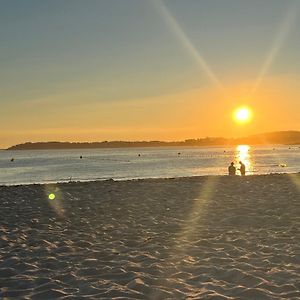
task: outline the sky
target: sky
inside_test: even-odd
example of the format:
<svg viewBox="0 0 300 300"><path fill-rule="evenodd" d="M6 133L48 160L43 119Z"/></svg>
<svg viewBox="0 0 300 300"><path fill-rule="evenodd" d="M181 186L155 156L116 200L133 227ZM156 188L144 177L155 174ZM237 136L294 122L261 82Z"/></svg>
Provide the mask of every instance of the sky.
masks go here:
<svg viewBox="0 0 300 300"><path fill-rule="evenodd" d="M286 130L300 130L300 0L83 0L0 0L0 101L1 107L0 130L0 148L28 141L92 141L115 140L181 140L211 136L235 137L271 131ZM242 104L251 107L253 115L252 121L244 125L238 124L232 119L232 112Z"/></svg>

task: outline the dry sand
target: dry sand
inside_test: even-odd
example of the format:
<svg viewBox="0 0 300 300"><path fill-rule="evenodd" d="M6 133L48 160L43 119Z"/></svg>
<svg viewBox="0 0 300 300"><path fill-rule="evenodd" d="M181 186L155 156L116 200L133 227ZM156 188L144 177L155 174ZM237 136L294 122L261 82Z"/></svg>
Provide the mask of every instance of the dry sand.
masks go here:
<svg viewBox="0 0 300 300"><path fill-rule="evenodd" d="M154 179L118 182L111 181L99 182L0 187L1 214L0 219L0 299L248 299L300 299L300 174L270 175L238 177L221 176L168 179ZM56 195L54 200L47 199L50 192Z"/></svg>

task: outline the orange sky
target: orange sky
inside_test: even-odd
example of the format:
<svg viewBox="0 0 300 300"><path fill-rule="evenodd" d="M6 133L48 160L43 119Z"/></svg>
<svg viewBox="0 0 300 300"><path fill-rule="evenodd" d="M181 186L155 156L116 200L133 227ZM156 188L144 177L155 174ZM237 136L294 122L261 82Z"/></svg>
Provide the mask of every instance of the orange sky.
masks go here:
<svg viewBox="0 0 300 300"><path fill-rule="evenodd" d="M29 141L165 140L170 141L211 136L236 137L271 131L300 130L300 55L299 48L300 8L295 1L266 0L262 7L260 0L246 1L181 1L173 0L139 1L135 0L92 2L87 6L80 2L75 6L67 1L56 2L48 1L48 6L38 5L34 0L28 0L26 4L7 2L0 11L0 37L4 45L1 49L0 90L1 117L0 122L0 148ZM248 105L253 111L252 122L243 125L232 121L232 112L240 105Z"/></svg>
<svg viewBox="0 0 300 300"><path fill-rule="evenodd" d="M209 136L237 137L257 133L280 130L299 129L300 111L300 103L297 97L300 93L297 78L276 78L265 80L264 84L257 93L250 98L244 94L249 83L232 85L225 94L211 87L196 89L174 94L110 103L86 102L87 94L75 95L81 101L75 106L67 102L60 104L66 95L53 97L40 102L24 102L12 111L2 117L2 120L7 118L7 127L1 129L2 145L6 146L26 141L47 141L51 140L72 141L132 140L181 140ZM245 104L252 108L253 118L249 124L237 124L232 118L232 113L235 108ZM10 114L19 115L11 124L8 119ZM289 102L284 100L289 98ZM290 105L292 100L294 105ZM36 111L41 111L37 115Z"/></svg>

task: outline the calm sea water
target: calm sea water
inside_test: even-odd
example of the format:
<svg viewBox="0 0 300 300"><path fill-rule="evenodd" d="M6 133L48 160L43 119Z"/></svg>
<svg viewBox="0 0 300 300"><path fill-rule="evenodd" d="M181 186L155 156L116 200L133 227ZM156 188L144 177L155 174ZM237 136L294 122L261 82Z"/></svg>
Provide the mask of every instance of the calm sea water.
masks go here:
<svg viewBox="0 0 300 300"><path fill-rule="evenodd" d="M238 161L242 160L246 165L247 175L273 173L285 173L300 172L300 146L265 146L249 147L244 145L236 147L203 147L137 148L103 149L59 150L9 151L0 151L0 184L10 184L33 183L65 181L74 180L103 180L112 178L118 180L144 178L162 178L207 175L227 175L227 167L233 160L238 168Z"/></svg>

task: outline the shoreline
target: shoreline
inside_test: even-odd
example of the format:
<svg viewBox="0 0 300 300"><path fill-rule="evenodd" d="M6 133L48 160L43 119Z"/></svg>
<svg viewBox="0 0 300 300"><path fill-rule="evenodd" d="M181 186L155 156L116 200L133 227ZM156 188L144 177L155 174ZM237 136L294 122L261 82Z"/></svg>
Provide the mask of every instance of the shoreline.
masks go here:
<svg viewBox="0 0 300 300"><path fill-rule="evenodd" d="M98 179L76 180L64 180L58 181L46 180L41 182L25 183L18 183L0 184L0 188L3 187L29 186L36 185L43 185L66 184L73 184L88 183L111 182L125 182L138 181L157 180L161 180L184 179L190 179L212 177L231 177L229 178L244 177L266 176L291 175L295 175L300 174L300 172L290 172L292 173L284 172L280 173L276 173L256 174L245 175L247 176L236 175L232 177L228 175L196 175L192 176L174 177L158 177L140 178L116 179L112 178Z"/></svg>

